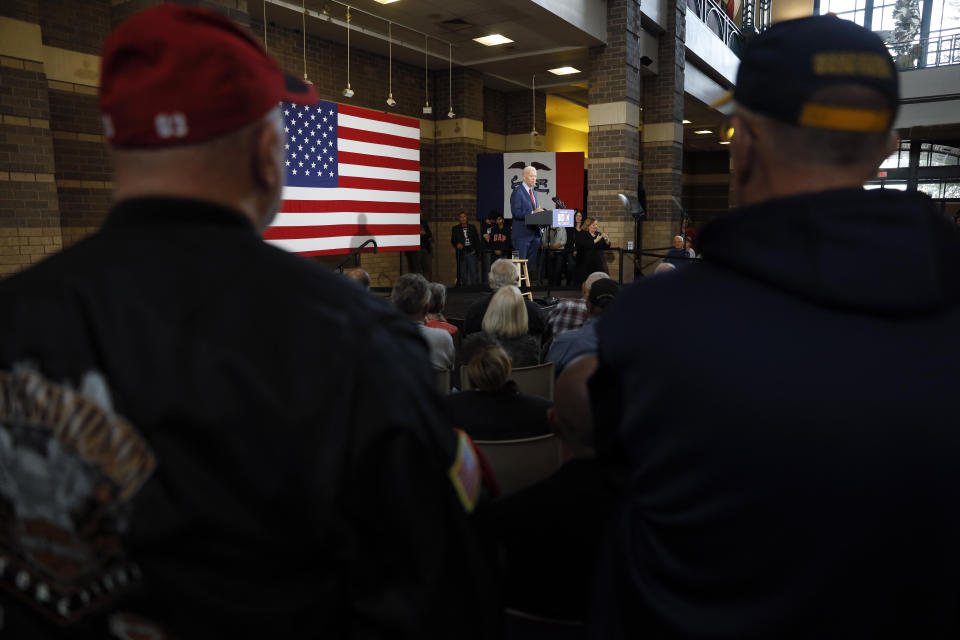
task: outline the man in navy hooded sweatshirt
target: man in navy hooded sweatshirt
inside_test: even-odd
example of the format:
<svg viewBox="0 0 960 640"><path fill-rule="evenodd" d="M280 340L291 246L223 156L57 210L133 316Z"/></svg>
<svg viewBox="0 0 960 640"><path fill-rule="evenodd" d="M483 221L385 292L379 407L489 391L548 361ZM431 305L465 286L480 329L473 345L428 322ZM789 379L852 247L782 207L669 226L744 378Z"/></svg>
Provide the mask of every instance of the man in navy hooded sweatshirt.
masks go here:
<svg viewBox="0 0 960 640"><path fill-rule="evenodd" d="M824 15L776 24L746 46L735 89L731 149L740 208L704 228L698 240L703 262L667 278L650 279L629 287L599 323L599 370L590 383L600 464L621 493L599 561L591 634L594 638L939 638L960 636L960 436L954 403L960 347L960 235L923 194L862 189L897 142L891 131L898 103L897 72L881 39L853 23Z"/></svg>

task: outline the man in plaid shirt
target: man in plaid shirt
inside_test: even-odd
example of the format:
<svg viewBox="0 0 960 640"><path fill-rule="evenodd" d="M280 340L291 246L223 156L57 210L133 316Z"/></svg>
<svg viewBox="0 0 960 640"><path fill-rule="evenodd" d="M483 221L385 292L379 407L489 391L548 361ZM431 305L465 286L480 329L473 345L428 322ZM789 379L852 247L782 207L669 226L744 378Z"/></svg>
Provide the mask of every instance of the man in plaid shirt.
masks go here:
<svg viewBox="0 0 960 640"><path fill-rule="evenodd" d="M586 302L589 296L591 286L600 279L611 277L606 273L597 271L587 277L582 286L582 299L563 299L558 304L549 314L548 321L554 336L564 332L582 327L589 317Z"/></svg>

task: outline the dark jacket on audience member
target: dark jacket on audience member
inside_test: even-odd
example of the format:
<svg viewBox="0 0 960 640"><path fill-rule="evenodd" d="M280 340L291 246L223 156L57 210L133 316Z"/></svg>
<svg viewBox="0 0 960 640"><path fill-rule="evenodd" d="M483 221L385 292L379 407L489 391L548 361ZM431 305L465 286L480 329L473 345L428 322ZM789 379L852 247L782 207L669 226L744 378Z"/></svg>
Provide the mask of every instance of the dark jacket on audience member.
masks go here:
<svg viewBox="0 0 960 640"><path fill-rule="evenodd" d="M540 364L540 344L537 338L529 334L525 334L512 338L507 338L503 336L496 336L497 340L511 359L514 368L521 367L528 367Z"/></svg>
<svg viewBox="0 0 960 640"><path fill-rule="evenodd" d="M265 243L260 233L241 213L208 203L168 198L144 198L117 203L96 233L26 271L0 281L0 497L0 557L18 559L23 571L1 570L4 637L41 638L39 614L9 604L21 579L42 576L47 595L34 608L57 607L63 592L76 611L84 605L76 590L93 584L86 601L108 608L120 596L123 609L171 626L179 637L448 637L452 628L478 638L495 625L498 607L485 592L491 581L454 478L464 452L435 394L425 345L413 323L337 274ZM11 506L29 506L33 530L26 532ZM96 611L87 630L92 638L108 637L105 620L98 632Z"/></svg>
<svg viewBox="0 0 960 640"><path fill-rule="evenodd" d="M449 416L454 426L462 429L475 440L499 440L524 438L548 434L550 430L545 411L553 404L549 401L539 397L519 392L515 382L508 380L504 387L497 391L469 390L451 394L444 397Z"/></svg>
<svg viewBox="0 0 960 640"><path fill-rule="evenodd" d="M960 638L960 508L960 432L955 404L960 348L960 233L922 194L856 188L793 196L745 207L707 225L698 237L704 260L669 277L648 279L626 288L615 307L598 321L599 369L590 381L600 456L605 472L623 477L623 497L600 564L591 638L722 638Z"/></svg>

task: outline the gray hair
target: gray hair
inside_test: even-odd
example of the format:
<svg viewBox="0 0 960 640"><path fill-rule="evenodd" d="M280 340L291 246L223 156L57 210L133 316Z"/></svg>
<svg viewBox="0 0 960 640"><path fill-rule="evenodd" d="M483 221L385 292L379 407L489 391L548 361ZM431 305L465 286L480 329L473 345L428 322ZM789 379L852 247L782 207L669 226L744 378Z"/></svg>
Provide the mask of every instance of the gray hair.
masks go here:
<svg viewBox="0 0 960 640"><path fill-rule="evenodd" d="M432 314L438 314L442 312L445 305L446 287L442 283L434 282L430 282L428 286L430 295L430 300L428 312Z"/></svg>
<svg viewBox="0 0 960 640"><path fill-rule="evenodd" d="M503 259L499 259L491 265L489 273L489 286L493 291L505 286L517 286L519 283L519 271L517 267L513 262Z"/></svg>
<svg viewBox="0 0 960 640"><path fill-rule="evenodd" d="M409 273L399 277L395 283L391 295L391 301L401 313L411 317L417 317L423 314L430 300L430 294L427 280L421 274Z"/></svg>

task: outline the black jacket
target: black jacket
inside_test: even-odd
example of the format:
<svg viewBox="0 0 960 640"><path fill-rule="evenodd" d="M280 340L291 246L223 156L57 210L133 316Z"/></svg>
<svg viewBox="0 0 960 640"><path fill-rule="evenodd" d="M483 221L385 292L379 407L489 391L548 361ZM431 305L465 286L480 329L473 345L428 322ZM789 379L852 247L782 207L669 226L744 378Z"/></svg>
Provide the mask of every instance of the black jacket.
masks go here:
<svg viewBox="0 0 960 640"><path fill-rule="evenodd" d="M83 612L79 588L107 611L119 607L162 623L178 637L443 637L454 626L459 634L482 635L491 613L485 570L450 473L459 445L435 396L426 347L413 324L339 275L265 243L251 225L236 212L192 201L147 199L117 204L99 232L29 270L0 282L0 399L0 438L4 469L0 490L1 551L54 592L41 606L56 608L63 593L68 611ZM5 627L15 637L45 637L41 621L4 595ZM25 525L11 523L10 503L23 507L35 534L28 538L10 534ZM88 616L76 621L94 637L107 637L101 616ZM5 590L31 599L35 591L16 588L10 570L2 574ZM10 473L34 487L25 494L7 481ZM32 553L48 538L55 541L41 557Z"/></svg>
<svg viewBox="0 0 960 640"><path fill-rule="evenodd" d="M586 229L576 232L575 245L577 252L576 261L581 278L585 279L592 273L600 271L607 272L604 261L604 250L610 248L610 243L606 240L601 240L598 242L594 242L594 236Z"/></svg>
<svg viewBox="0 0 960 640"><path fill-rule="evenodd" d="M465 251L472 253L478 253L480 250L480 239L475 225L469 222L466 227L467 232L470 242L469 247L465 242L463 227L459 224L453 225L451 233L451 243L455 248L457 244L463 244Z"/></svg>
<svg viewBox="0 0 960 640"><path fill-rule="evenodd" d="M604 545L592 629L595 638L945 638L960 635L960 553L960 440L955 403L960 340L960 233L920 194L849 189L778 199L742 209L705 226L698 239L705 260L688 268L632 284L598 324L600 368L590 382L602 464L609 475L620 479L623 492L611 537Z"/></svg>

